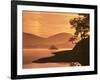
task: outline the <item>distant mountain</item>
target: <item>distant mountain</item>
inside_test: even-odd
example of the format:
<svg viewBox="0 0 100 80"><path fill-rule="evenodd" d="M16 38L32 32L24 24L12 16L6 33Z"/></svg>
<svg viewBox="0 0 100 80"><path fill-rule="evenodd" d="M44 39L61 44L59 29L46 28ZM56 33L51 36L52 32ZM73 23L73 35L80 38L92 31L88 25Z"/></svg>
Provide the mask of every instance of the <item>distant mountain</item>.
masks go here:
<svg viewBox="0 0 100 80"><path fill-rule="evenodd" d="M74 43L73 45L70 41L69 43L69 38L73 36L72 34L66 33L61 33L51 36L47 38L45 38L32 34L27 33L23 33L23 47L26 48L49 48L53 45L57 47L58 48L70 48L74 47Z"/></svg>
<svg viewBox="0 0 100 80"><path fill-rule="evenodd" d="M64 44L70 43L69 40L69 38L73 36L72 34L66 33L60 33L49 37L46 42L48 43L52 43L50 44L54 45L52 44L56 45L60 45L59 46L63 44L66 45ZM66 46L67 48L67 45Z"/></svg>
<svg viewBox="0 0 100 80"><path fill-rule="evenodd" d="M55 35L48 37L51 38L60 38L58 37L63 38L66 36L69 37L73 35L69 33L58 33L60 34L55 34Z"/></svg>
<svg viewBox="0 0 100 80"><path fill-rule="evenodd" d="M33 48L40 44L41 44L41 42L45 39L36 35L27 33L23 33L23 47L26 48Z"/></svg>

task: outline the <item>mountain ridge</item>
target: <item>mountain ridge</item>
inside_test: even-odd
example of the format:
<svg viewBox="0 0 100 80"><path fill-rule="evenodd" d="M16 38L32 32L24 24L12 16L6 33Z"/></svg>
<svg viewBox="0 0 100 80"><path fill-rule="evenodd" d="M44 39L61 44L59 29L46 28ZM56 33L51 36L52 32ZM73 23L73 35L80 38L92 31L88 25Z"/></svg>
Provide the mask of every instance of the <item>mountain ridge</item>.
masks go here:
<svg viewBox="0 0 100 80"><path fill-rule="evenodd" d="M33 34L25 33L23 31L23 47L26 48L48 48L53 45L57 46L59 48L67 48L75 46L69 41L69 38L73 36L72 34L68 33L61 33L51 36L47 38L41 37Z"/></svg>

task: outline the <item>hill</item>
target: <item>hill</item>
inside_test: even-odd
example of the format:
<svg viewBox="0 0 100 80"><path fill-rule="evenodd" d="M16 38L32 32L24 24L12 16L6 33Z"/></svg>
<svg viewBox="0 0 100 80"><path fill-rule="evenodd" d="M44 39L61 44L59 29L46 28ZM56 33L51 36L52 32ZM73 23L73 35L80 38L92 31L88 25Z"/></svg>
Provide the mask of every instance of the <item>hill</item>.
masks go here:
<svg viewBox="0 0 100 80"><path fill-rule="evenodd" d="M58 48L70 48L74 47L74 43L73 45L69 40L69 38L73 36L72 34L66 33L62 33L56 34L47 38L42 37L32 34L27 33L23 33L23 47L26 48L49 48L53 45L54 45Z"/></svg>

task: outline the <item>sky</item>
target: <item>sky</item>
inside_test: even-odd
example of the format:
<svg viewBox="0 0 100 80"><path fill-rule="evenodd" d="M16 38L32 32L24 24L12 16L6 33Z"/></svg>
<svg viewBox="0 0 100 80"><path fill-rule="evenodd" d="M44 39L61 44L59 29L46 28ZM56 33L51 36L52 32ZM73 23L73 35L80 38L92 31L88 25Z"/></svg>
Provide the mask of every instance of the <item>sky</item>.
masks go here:
<svg viewBox="0 0 100 80"><path fill-rule="evenodd" d="M25 11L25 9L22 13L22 20L23 32L24 32L37 35L43 37L49 37L56 34L63 33L69 33L74 34L75 30L71 28L71 26L69 22L70 20L78 16L78 14L74 13L69 13L65 12L67 13L55 12L41 12L29 11Z"/></svg>

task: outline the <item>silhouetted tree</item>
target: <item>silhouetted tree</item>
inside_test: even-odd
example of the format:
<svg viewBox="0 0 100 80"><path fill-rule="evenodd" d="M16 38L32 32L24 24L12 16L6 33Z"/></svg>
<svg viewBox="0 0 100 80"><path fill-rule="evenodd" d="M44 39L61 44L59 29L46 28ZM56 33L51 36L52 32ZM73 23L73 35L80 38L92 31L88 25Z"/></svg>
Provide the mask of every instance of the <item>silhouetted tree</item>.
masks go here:
<svg viewBox="0 0 100 80"><path fill-rule="evenodd" d="M72 42L72 44L76 44L75 40L77 40L77 38L76 37L72 37L68 40Z"/></svg>
<svg viewBox="0 0 100 80"><path fill-rule="evenodd" d="M53 50L54 49L59 49L54 45L53 45L49 48Z"/></svg>
<svg viewBox="0 0 100 80"><path fill-rule="evenodd" d="M86 38L90 35L88 34L89 30L89 14L79 14L79 17L73 18L75 19L70 20L70 24L73 26L71 27L76 29L75 30L74 36L76 37L80 36L82 40L83 39Z"/></svg>

